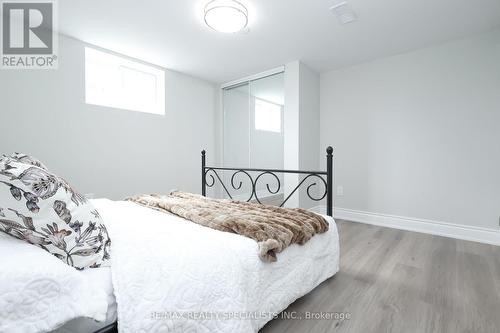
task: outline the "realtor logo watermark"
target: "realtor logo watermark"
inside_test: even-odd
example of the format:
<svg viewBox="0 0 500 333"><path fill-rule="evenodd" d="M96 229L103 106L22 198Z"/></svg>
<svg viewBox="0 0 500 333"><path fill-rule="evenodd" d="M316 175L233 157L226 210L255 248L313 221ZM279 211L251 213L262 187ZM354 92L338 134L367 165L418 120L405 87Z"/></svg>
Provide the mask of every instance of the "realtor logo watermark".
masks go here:
<svg viewBox="0 0 500 333"><path fill-rule="evenodd" d="M58 38L56 30L57 17L56 16L56 0L40 0L24 1L0 0L1 8L1 26L2 30L1 37L1 62L0 67L3 69L56 69L58 64Z"/></svg>

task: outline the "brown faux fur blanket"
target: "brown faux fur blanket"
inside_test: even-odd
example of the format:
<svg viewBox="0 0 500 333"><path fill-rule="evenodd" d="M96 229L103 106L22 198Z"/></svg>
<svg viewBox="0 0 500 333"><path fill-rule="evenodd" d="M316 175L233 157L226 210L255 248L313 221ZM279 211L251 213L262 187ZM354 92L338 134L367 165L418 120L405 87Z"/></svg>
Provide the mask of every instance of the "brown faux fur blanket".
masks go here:
<svg viewBox="0 0 500 333"><path fill-rule="evenodd" d="M328 222L321 216L303 209L294 209L221 199L213 199L194 194L179 192L173 192L169 195L139 195L125 199L135 203L161 211L169 212L201 225L217 230L239 234L255 240L259 246L259 255L262 261L273 262L277 260L276 254L281 252L292 243L305 244L315 233L325 233L329 227Z"/></svg>

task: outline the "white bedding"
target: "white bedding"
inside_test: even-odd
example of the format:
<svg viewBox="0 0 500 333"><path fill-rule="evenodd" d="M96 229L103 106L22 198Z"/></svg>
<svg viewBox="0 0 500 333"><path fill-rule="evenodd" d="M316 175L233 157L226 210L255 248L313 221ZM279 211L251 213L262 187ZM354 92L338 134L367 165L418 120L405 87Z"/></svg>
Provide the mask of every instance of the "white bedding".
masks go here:
<svg viewBox="0 0 500 333"><path fill-rule="evenodd" d="M107 296L107 309L106 320L98 322L90 318L85 318L81 317L71 320L51 333L88 333L97 331L102 328L115 322L117 318L117 305L115 300L111 278L111 272L110 267L103 267L101 268L85 270L81 272L91 285L94 290L97 289L104 291Z"/></svg>
<svg viewBox="0 0 500 333"><path fill-rule="evenodd" d="M100 199L92 201L103 218L112 238L112 267L77 271L41 249L0 233L0 332L46 332L56 329L56 333L91 332L119 319L119 332L255 332L296 299L307 293L324 280L336 273L339 267L339 247L337 229L334 221L329 217L330 231L315 236L303 246L292 245L279 255L277 263L264 263L258 257L257 244L251 239L206 228L174 216L129 203ZM251 316L251 319L231 318L227 316ZM169 315L182 316L168 319Z"/></svg>
<svg viewBox="0 0 500 333"><path fill-rule="evenodd" d="M82 273L67 265L49 253L34 246L0 232L0 332L28 333L33 332L47 332L74 318L86 317L101 321L105 319L108 305L106 292L99 287L95 287Z"/></svg>
<svg viewBox="0 0 500 333"><path fill-rule="evenodd" d="M217 231L186 221L179 217L145 208L129 202L117 202L104 199L92 200L104 220L111 237L112 275L114 291L118 305L118 322L120 332L228 332L256 332L276 314L283 310L296 299L307 293L324 280L335 274L339 268L339 246L337 229L334 221L329 218L330 230L326 233L317 235L303 246L292 245L279 255L277 263L265 263L259 260L256 241L237 235Z"/></svg>

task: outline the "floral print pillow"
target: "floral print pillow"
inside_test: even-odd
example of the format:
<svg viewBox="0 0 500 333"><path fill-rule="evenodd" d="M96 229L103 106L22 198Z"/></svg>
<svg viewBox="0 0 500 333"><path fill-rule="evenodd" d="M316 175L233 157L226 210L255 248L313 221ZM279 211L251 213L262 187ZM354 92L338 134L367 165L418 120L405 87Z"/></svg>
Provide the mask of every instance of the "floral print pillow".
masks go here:
<svg viewBox="0 0 500 333"><path fill-rule="evenodd" d="M40 247L49 252L69 265L78 269L94 268L108 265L109 259L109 250L111 242L104 224L98 212L86 198L73 190L65 180L53 174L39 161L27 155L18 153L0 158L0 230L10 235Z"/></svg>
<svg viewBox="0 0 500 333"><path fill-rule="evenodd" d="M42 162L37 159L26 154L16 152L16 153L13 154L9 156L5 156L5 155L0 158L0 161L3 161L5 159L13 159L19 162L25 163L26 164L30 164L36 166L45 170L48 171L48 169Z"/></svg>

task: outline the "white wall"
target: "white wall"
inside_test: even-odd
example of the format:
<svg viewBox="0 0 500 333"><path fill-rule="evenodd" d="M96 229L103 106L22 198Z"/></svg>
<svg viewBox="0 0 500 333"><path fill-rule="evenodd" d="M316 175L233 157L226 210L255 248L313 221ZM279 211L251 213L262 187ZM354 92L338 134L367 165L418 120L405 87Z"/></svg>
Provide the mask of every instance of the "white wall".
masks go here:
<svg viewBox="0 0 500 333"><path fill-rule="evenodd" d="M25 152L34 155L43 161L55 172L64 177L83 193L95 193L97 197L103 196L118 199L136 193L165 193L175 188L195 192L201 192L200 153L202 148L215 153L215 126L216 88L213 84L166 69L166 116L161 116L88 105L84 103L84 43L61 36L59 48L59 70L6 70L0 71L0 153ZM209 162L216 156L208 154Z"/></svg>
<svg viewBox="0 0 500 333"><path fill-rule="evenodd" d="M299 121L300 125L299 132L299 170L326 171L326 159L322 159L320 164L317 158L318 147L320 143L320 126L319 122L320 118L320 76L303 63L300 63L300 108ZM325 189L323 184L317 181L319 179L309 178L301 188L300 195L300 207L305 208L310 208L321 204L308 198L306 190L309 185L314 182L318 184L318 186L311 187L311 194L316 197L320 197ZM326 205L325 201L322 202Z"/></svg>
<svg viewBox="0 0 500 333"><path fill-rule="evenodd" d="M284 129L284 153L285 169L300 170L325 170L325 166L319 167L317 155L318 151L320 126L319 125L319 115L320 109L319 105L320 79L318 74L299 61L293 61L285 65L285 106ZM291 197L288 203L287 207L296 207L309 208L319 204L307 198L306 189L314 180L306 181L295 195ZM297 175L287 174L285 178L285 195L289 194L297 185L302 178ZM323 191L322 188L314 187L313 194L317 190Z"/></svg>
<svg viewBox="0 0 500 333"><path fill-rule="evenodd" d="M285 65L285 76L284 80L285 92L284 121L284 169L295 170L299 170L299 122L300 100L300 61L293 61ZM297 174L284 174L284 188L285 198L289 195L298 184L299 178ZM299 196L295 195L288 200L285 207L299 207Z"/></svg>
<svg viewBox="0 0 500 333"><path fill-rule="evenodd" d="M344 196L335 196L335 206L360 211L403 216L498 229L500 209L500 30L477 36L379 60L321 75L321 146L334 145L335 185L344 187Z"/></svg>

